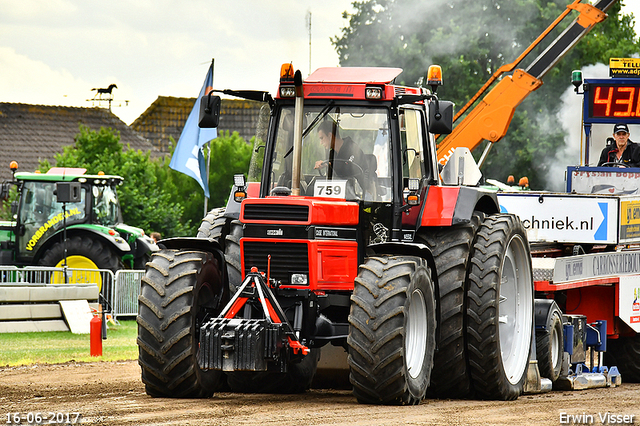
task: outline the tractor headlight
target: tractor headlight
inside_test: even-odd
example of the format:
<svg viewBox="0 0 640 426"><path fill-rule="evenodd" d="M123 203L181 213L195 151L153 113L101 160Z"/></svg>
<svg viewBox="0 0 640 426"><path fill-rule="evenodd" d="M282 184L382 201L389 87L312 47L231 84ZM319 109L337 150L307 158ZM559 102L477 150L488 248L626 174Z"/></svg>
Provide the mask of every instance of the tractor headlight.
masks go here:
<svg viewBox="0 0 640 426"><path fill-rule="evenodd" d="M295 273L291 275L291 285L308 285L308 278L307 274Z"/></svg>

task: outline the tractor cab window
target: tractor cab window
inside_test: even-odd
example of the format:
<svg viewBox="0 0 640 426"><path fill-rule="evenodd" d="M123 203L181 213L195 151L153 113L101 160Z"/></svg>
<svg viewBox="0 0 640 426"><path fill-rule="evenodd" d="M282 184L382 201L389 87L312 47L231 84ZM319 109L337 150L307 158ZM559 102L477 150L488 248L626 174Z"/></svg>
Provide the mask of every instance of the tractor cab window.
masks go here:
<svg viewBox="0 0 640 426"><path fill-rule="evenodd" d="M305 106L303 122L303 137L301 155L301 195L319 197L328 197L379 202L391 202L391 188L390 141L388 112L385 108L321 105L319 106ZM294 113L293 107L281 109L276 132L276 146L272 158L270 176L270 187L272 191L279 187L291 188L293 157Z"/></svg>
<svg viewBox="0 0 640 426"><path fill-rule="evenodd" d="M94 221L103 226L113 226L120 222L121 222L120 217L119 205L115 188L110 186L99 186L97 185L92 187L94 199L93 214L94 212Z"/></svg>
<svg viewBox="0 0 640 426"><path fill-rule="evenodd" d="M81 188L81 201L77 203L66 203L63 210L63 203L58 202L55 193L56 182L32 182L25 182L22 193L19 223L24 226L25 233L22 239L25 243L20 245L20 251L32 252L40 240L45 241L48 237L63 227L65 220L67 225L85 221L85 210L86 190Z"/></svg>
<svg viewBox="0 0 640 426"><path fill-rule="evenodd" d="M399 119L400 123L400 133L402 153L403 177L405 182L408 178L414 178L421 179L423 175L423 138L423 122L420 110L418 110L408 109L400 109Z"/></svg>

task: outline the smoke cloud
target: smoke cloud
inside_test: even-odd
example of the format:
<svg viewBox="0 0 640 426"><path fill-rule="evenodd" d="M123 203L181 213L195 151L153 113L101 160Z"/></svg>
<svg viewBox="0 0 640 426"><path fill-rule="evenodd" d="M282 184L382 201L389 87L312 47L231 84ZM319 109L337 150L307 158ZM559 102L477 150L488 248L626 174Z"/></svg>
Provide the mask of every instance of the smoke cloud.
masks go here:
<svg viewBox="0 0 640 426"><path fill-rule="evenodd" d="M565 134L564 140L565 144L564 148L556 153L549 168L547 183L549 187L545 189L557 192L564 192L566 188L565 174L568 166L580 166L584 153L584 135L582 123L583 96L575 94L573 86L569 85L562 96L563 102L554 120L560 124ZM599 64L582 67L583 79L609 78L609 65ZM611 125L603 125L599 127L594 126L592 136L595 140L602 139L602 146L611 129ZM596 166L600 150L596 152L590 152L590 162L592 166Z"/></svg>

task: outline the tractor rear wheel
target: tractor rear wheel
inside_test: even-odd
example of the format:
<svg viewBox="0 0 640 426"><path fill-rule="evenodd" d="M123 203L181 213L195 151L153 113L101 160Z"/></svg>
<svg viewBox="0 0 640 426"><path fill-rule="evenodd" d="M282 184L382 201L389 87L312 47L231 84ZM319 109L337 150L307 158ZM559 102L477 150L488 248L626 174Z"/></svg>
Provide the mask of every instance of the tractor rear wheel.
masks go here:
<svg viewBox="0 0 640 426"><path fill-rule="evenodd" d="M224 207L220 208L212 209L203 219L197 233L197 238L205 238L217 241L223 246L228 226L229 219L224 216L226 209L227 208Z"/></svg>
<svg viewBox="0 0 640 426"><path fill-rule="evenodd" d="M562 365L564 351L562 313L555 303L548 314L545 329L536 330L536 350L539 372L542 377L547 378L554 382L559 378Z"/></svg>
<svg viewBox="0 0 640 426"><path fill-rule="evenodd" d="M429 267L424 259L413 257L380 256L369 258L361 265L354 284L349 318L348 355L350 378L356 397L360 403L406 405L418 404L424 397L430 381L435 345L435 330L436 326L434 290Z"/></svg>
<svg viewBox="0 0 640 426"><path fill-rule="evenodd" d="M471 388L471 382L467 366L465 336L466 294L466 282L471 249L476 232L484 217L483 213L475 211L470 223L462 226L440 228L431 232L420 234L417 238L429 246L434 257L437 280L438 298L436 342L438 348L434 355L434 366L427 395L440 398L461 398L469 395Z"/></svg>
<svg viewBox="0 0 640 426"><path fill-rule="evenodd" d="M527 374L533 330L533 283L530 253L525 229L516 215L496 214L485 218L479 228L472 252L469 279L467 318L467 349L470 371L474 390L479 397L489 399L510 400L515 399L522 393Z"/></svg>
<svg viewBox="0 0 640 426"><path fill-rule="evenodd" d="M153 254L141 284L141 293L139 297L138 331L139 361L142 371L142 380L145 385L147 394L154 397L198 398L211 396L221 383L222 372L215 370L200 370L197 359L199 347L199 328L206 320L219 314L228 298L218 260L209 253L193 251L162 250Z"/></svg>
<svg viewBox="0 0 640 426"><path fill-rule="evenodd" d="M624 381L632 383L640 383L640 334L633 335L635 336L621 337L618 339L607 339L607 350L605 353L605 362L609 367L613 366L617 366L621 374Z"/></svg>

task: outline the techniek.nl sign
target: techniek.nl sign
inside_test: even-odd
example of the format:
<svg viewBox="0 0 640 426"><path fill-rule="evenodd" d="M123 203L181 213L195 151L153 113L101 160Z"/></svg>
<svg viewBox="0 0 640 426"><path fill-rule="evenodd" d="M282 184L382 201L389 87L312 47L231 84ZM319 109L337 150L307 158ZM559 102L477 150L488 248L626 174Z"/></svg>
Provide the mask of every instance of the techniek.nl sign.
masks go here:
<svg viewBox="0 0 640 426"><path fill-rule="evenodd" d="M530 242L555 242L605 244L617 244L617 229L618 207L617 199L602 197L573 197L556 194L536 193L524 194L520 193L514 194L501 193L497 195L502 212L517 214L527 230Z"/></svg>

